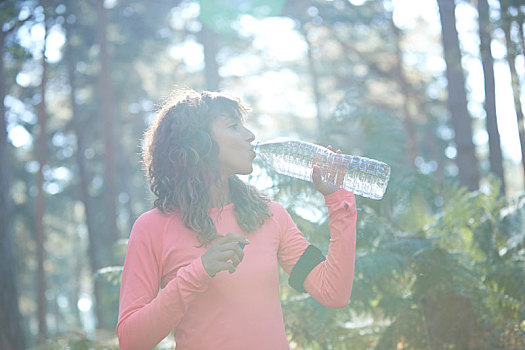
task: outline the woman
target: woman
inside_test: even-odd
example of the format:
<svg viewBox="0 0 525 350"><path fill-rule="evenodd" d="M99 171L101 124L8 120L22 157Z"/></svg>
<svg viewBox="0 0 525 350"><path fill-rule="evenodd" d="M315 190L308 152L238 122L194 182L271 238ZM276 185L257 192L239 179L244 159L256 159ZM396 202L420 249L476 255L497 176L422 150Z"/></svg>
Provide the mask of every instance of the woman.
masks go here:
<svg viewBox="0 0 525 350"><path fill-rule="evenodd" d="M119 316L117 332L121 349L151 349L173 330L177 349L289 349L285 331L279 296L279 264L290 276L290 284L299 291L307 292L326 307L345 307L350 297L354 270L356 211L354 194L331 187L321 181L319 168L315 167L312 175L315 186L324 196L329 212L331 238L327 258L307 242L283 207L266 199L254 188L241 181L236 175L252 173L254 134L244 126L243 119L248 110L237 99L221 93L207 92L198 93L191 90L181 92L165 104L147 131L143 155L152 190L156 197L154 209L141 215L132 227L122 279Z"/></svg>

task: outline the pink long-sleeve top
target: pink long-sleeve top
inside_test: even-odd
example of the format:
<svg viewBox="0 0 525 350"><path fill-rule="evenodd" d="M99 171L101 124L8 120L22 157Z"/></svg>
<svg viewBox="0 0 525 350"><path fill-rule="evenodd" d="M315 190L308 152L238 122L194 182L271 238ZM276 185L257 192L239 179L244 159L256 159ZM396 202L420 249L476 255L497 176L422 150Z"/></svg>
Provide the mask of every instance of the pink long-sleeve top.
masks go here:
<svg viewBox="0 0 525 350"><path fill-rule="evenodd" d="M244 248L244 257L233 274L223 270L212 278L204 270L201 258L207 247L201 247L194 232L185 227L178 212L164 214L157 209L146 212L137 219L131 231L121 284L119 316L117 327L117 332L121 349L151 349L173 330L177 349L289 349L285 331L279 293L279 265L289 274L309 244L282 206L270 201L269 206L273 216L256 231L245 235L251 243ZM327 257L309 273L303 285L312 297L327 307L343 307L347 305L351 293L354 269L356 232L356 208L354 195L342 189L324 198L329 212L330 242ZM220 211L211 208L209 215L213 219L219 234L242 233L233 214L233 204L229 204Z"/></svg>

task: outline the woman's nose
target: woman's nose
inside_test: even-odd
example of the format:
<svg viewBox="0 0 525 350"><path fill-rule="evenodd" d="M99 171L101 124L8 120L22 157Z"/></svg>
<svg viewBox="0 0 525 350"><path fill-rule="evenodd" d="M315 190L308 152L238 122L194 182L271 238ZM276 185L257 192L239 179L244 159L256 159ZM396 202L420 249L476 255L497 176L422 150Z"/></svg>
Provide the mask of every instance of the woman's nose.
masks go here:
<svg viewBox="0 0 525 350"><path fill-rule="evenodd" d="M247 141L250 142L254 141L255 139L255 135L247 128L245 128L247 135Z"/></svg>

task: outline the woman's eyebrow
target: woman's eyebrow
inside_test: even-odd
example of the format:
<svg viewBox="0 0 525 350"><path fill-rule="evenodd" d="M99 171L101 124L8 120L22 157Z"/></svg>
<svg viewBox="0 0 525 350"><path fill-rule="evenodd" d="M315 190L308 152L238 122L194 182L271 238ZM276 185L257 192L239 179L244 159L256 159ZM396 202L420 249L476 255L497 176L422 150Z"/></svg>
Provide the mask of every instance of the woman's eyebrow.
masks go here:
<svg viewBox="0 0 525 350"><path fill-rule="evenodd" d="M226 123L231 122L243 122L243 119L237 116L231 115L222 115L221 117Z"/></svg>

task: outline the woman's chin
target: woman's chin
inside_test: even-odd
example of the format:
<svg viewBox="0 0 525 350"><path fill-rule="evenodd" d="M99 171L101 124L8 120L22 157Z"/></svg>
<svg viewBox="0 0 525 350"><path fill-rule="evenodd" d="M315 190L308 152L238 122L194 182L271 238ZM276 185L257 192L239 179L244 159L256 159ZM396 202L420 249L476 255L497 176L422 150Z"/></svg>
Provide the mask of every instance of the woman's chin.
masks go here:
<svg viewBox="0 0 525 350"><path fill-rule="evenodd" d="M253 166L250 165L250 166L245 169L240 170L242 171L237 172L238 175L248 175L252 173L253 171Z"/></svg>

